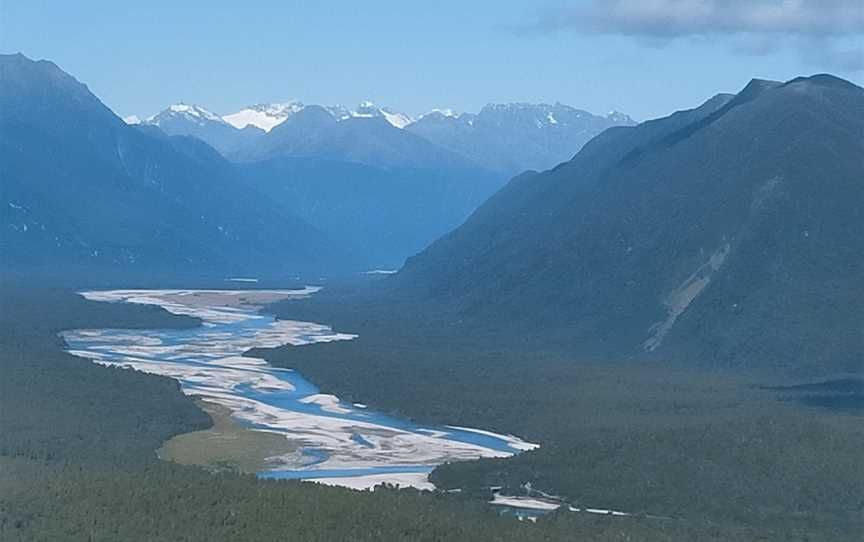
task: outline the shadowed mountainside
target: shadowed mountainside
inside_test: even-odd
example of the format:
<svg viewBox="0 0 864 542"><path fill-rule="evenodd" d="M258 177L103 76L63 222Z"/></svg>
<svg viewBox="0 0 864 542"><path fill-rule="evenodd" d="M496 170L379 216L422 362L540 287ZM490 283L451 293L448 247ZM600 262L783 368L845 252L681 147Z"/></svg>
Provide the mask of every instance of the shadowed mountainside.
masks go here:
<svg viewBox="0 0 864 542"><path fill-rule="evenodd" d="M864 340L860 325L864 315L864 225L858 215L864 199L864 89L826 74L781 83L755 80L734 97L717 95L699 108L635 126L611 128L590 142L574 159L544 173L520 175L476 211L465 224L411 259L394 280L397 291L446 306L450 318L487 322L552 334L584 354L600 357L673 356L720 364L828 368L853 371L860 366Z"/></svg>
<svg viewBox="0 0 864 542"><path fill-rule="evenodd" d="M230 163L204 143L190 137L168 137L154 128L128 126L97 99L86 87L48 61L34 62L20 54L0 56L0 160L3 171L0 199L2 226L0 245L6 270L36 270L53 274L61 262L65 273L111 270L132 275L161 272L211 274L254 272L287 273L338 266L340 252L318 230L248 188Z"/></svg>

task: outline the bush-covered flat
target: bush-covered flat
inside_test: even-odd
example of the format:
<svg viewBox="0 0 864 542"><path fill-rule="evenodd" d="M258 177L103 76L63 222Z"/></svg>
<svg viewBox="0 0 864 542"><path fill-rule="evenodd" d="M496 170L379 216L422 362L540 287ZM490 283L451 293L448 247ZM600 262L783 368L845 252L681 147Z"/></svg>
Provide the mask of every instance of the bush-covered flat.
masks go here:
<svg viewBox="0 0 864 542"><path fill-rule="evenodd" d="M154 308L87 302L64 288L42 288L6 283L2 289L0 317L0 541L123 541L396 540L522 540L670 541L675 540L807 540L804 530L793 536L776 528L716 524L698 521L606 517L589 514L557 513L540 519L536 524L499 516L476 496L389 489L361 492L292 481L266 481L228 471L219 473L158 460L155 451L173 436L210 427L213 422L169 379L127 370L102 367L63 352L57 332L63 328L128 327L144 328L198 325L195 320L175 316Z"/></svg>
<svg viewBox="0 0 864 542"><path fill-rule="evenodd" d="M297 369L327 391L351 401L364 402L377 409L425 421L470 426L514 434L541 445L540 449L511 458L444 465L434 472L431 479L441 488L461 488L469 494L488 495L488 487L502 485L508 493L519 494L525 482L578 506L603 508L731 526L769 527L793 536L816 532L820 540L860 534L864 496L864 464L860 460L864 431L860 410L803 407L781 389L769 389L765 385L797 382L793 377L775 372L735 372L652 362L585 362L559 351L539 352L536 346L496 336L496 341L454 334L453 328L415 318L412 325L403 313L393 321L361 295L352 302L323 294L318 299L274 305L271 309L284 318L309 318L333 323L338 330L360 334L355 341L256 351L272 363Z"/></svg>

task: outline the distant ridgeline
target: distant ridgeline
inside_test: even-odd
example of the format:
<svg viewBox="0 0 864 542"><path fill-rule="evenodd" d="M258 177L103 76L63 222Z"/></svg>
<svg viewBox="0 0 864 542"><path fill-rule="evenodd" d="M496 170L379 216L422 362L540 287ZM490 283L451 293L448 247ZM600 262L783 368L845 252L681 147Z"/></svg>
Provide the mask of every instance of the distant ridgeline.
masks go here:
<svg viewBox="0 0 864 542"><path fill-rule="evenodd" d="M501 175L513 175L526 170L543 170L569 159L589 140L609 127L636 124L629 116L614 111L603 117L559 103L553 105L524 103L488 104L478 113L454 113L449 110L434 110L417 118L364 101L354 110L341 106L324 106L290 102L279 104L259 104L229 115L220 116L198 105L176 104L143 121L137 117L127 118L127 122L156 126L169 135L190 135L205 141L229 159L237 161L265 160L278 157L313 158L352 162L379 167L445 168L454 167L472 168Z"/></svg>
<svg viewBox="0 0 864 542"><path fill-rule="evenodd" d="M417 119L364 101L356 110L295 103L257 105L223 118L196 105L176 104L149 118L121 120L84 86L49 61L34 62L21 55L0 55L0 155L4 163L2 246L8 269L50 271L61 260L68 272L117 274L286 275L353 272L380 267L394 267L464 221L476 207L503 185L508 177L527 168L546 168L572 156L585 142L609 126L634 123L628 116L615 113L602 117L561 105L489 105L476 115L434 112Z"/></svg>
<svg viewBox="0 0 864 542"><path fill-rule="evenodd" d="M282 104L261 104L221 117L198 105L176 104L141 122L171 135L190 135L205 141L233 161L250 186L351 249L365 265L399 267L407 256L417 253L442 234L460 225L474 209L504 184L509 177L527 169L545 169L572 157L587 141L610 126L634 124L628 116L617 113L599 116L561 104L489 104L477 114L434 111L415 119L403 113L364 102L355 109L290 102Z"/></svg>
<svg viewBox="0 0 864 542"><path fill-rule="evenodd" d="M48 61L34 62L20 54L0 56L0 162L4 171L0 188L0 249L4 271L44 272L70 275L112 271L127 276L163 273L192 273L228 276L251 273L280 275L324 268L345 261L344 251L314 227L246 186L232 165L202 141L189 137L170 137L155 128L143 129L128 125L110 111L86 87Z"/></svg>
<svg viewBox="0 0 864 542"><path fill-rule="evenodd" d="M737 95L717 95L699 107L635 126L611 128L592 140L572 160L546 172L521 174L478 209L466 223L411 259L393 280L397 290L447 307L453 321L515 327L566 344L585 355L598 358L671 357L732 365L780 366L854 371L862 368L864 305L864 176L864 89L827 74L781 82L754 80Z"/></svg>

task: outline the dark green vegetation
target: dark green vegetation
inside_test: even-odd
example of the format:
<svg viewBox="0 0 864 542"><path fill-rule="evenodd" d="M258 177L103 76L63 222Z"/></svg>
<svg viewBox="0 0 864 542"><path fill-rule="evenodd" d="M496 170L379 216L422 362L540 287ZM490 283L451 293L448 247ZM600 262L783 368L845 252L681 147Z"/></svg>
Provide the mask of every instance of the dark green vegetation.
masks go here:
<svg viewBox="0 0 864 542"><path fill-rule="evenodd" d="M575 158L545 173L520 175L478 209L466 223L408 261L396 278L399 291L446 308L443 320L489 324L560 343L584 357L607 359L671 359L714 366L775 367L813 374L861 370L864 347L864 222L859 218L864 199L864 89L832 76L820 75L782 83L754 81L736 96L717 96L699 108L635 126L611 128L587 144Z"/></svg>
<svg viewBox="0 0 864 542"><path fill-rule="evenodd" d="M453 333L453 327L401 313L388 317L384 306L366 298L361 289L352 299L350 291L326 292L309 300L277 304L271 308L281 317L332 322L337 330L360 334L354 341L255 351L275 365L295 368L327 392L388 412L426 422L449 423L514 434L542 445L540 449L509 459L453 464L438 468L432 478L440 488L462 488L468 494L488 496L488 486L504 485L508 493L521 494L524 482L579 506L613 509L681 519L703 525L746 527L763 530L781 539L809 535L815 540L854 538L861 532L864 500L864 463L859 459L864 440L861 415L804 406L786 400L787 392L760 388L764 384L796 382L773 371L747 373L714 372L655 362L595 363L559 352L539 350L519 336L492 340Z"/></svg>
<svg viewBox="0 0 864 542"><path fill-rule="evenodd" d="M62 352L56 332L62 328L118 326L140 328L195 325L196 321L170 315L160 309L86 302L66 290L5 283L0 294L0 541L125 541L394 540L595 540L599 541L750 540L767 531L635 518L621 519L569 513L547 518L535 525L499 517L478 499L405 490L380 489L370 494L291 481L262 481L250 476L227 473L217 474L156 460L155 450L172 435L207 427L211 422L170 379L103 367Z"/></svg>
<svg viewBox="0 0 864 542"><path fill-rule="evenodd" d="M256 352L279 365L297 368L327 392L418 420L513 432L543 447L514 458L442 466L432 475L441 488L463 488L461 496L385 490L368 495L158 462L154 452L171 436L208 427L211 422L170 380L97 366L63 353L56 332L67 327L194 325L158 310L87 303L67 292L10 285L4 290L0 318L0 539L220 539L379 539L859 540L864 524L864 433L855 382L860 382L864 308L864 231L857 212L864 206L864 90L827 75L780 83L755 81L736 96L718 96L699 108L635 127L610 129L587 145L576 158L546 173L521 175L473 215L470 221L415 258L393 281L381 281L358 296L343 291L273 308L282 317L319 321L360 335L359 340ZM235 192L235 173L223 173L224 160L203 144L126 127L79 84L50 64L4 56L0 140L4 164L2 244L5 265L73 269L97 264L147 270L176 261L241 271L309 256L285 232L312 231L298 218L271 230L274 207L256 207L254 218L244 218L250 194ZM498 517L481 503L493 484L517 495L528 482L575 505L633 511L637 518L603 518L561 512L530 525ZM111 202L71 216L61 205L74 198ZM209 206L198 224L190 202ZM208 183L187 181L204 166Z"/></svg>
<svg viewBox="0 0 864 542"><path fill-rule="evenodd" d="M631 540L667 542L684 541L746 542L765 539L763 531L696 526L683 522L659 522L636 518L609 518L586 514L563 514L550 516L535 525L493 515L485 505L442 495L422 494L412 490L382 490L361 494L348 490L291 482L263 482L247 476L211 475L196 469L154 465L133 470L112 468L86 469L45 465L0 456L0 540L83 540L95 542L134 541L260 541L264 540L309 541L461 541L486 540L507 541L574 540L598 542L621 542ZM798 537L781 540L803 541L807 538Z"/></svg>
<svg viewBox="0 0 864 542"><path fill-rule="evenodd" d="M864 378L841 378L819 382L782 386L775 386L765 387L769 389L784 392L788 400L798 402L805 405L824 407L836 410L860 413L864 412Z"/></svg>
<svg viewBox="0 0 864 542"><path fill-rule="evenodd" d="M167 435L209 427L209 419L180 393L177 383L168 379L116 369L104 368L62 352L62 340L55 333L64 328L110 327L116 325L133 328L198 326L198 319L171 315L156 307L138 307L88 302L66 290L50 288L32 289L20 283L3 284L0 300L0 339L2 343L0 371L0 454L49 463L98 463L106 461L119 464L132 464L150 459Z"/></svg>
<svg viewBox="0 0 864 542"><path fill-rule="evenodd" d="M338 264L350 266L321 232L248 188L230 163L201 141L187 137L169 137L157 129L140 129L128 126L83 85L48 61L35 62L21 55L0 55L0 208L0 250L4 271L21 270L58 274L57 264L62 264L65 277L74 272L82 276L94 271L122 271L126 278L195 272L200 275L218 276L253 271L283 276L304 269L332 269Z"/></svg>

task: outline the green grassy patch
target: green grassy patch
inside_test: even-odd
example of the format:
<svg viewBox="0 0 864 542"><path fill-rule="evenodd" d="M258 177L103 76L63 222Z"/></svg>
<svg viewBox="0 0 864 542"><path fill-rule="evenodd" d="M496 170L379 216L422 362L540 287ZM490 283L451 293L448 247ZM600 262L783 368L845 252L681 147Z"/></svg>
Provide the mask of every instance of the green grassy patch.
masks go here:
<svg viewBox="0 0 864 542"><path fill-rule="evenodd" d="M197 405L213 419L213 427L175 436L166 442L156 453L162 459L185 465L199 465L215 471L229 470L245 473L254 473L274 465L276 456L283 456L297 451L298 445L283 436L249 428L230 416L230 411L225 407L208 401L196 401Z"/></svg>

